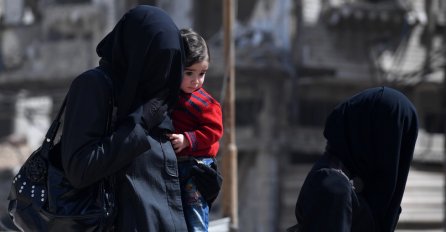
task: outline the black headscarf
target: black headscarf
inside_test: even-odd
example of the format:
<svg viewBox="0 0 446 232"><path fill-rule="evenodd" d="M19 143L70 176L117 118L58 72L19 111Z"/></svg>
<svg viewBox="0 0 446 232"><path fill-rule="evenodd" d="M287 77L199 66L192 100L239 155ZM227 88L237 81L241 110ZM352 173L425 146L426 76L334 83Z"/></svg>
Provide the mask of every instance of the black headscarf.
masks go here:
<svg viewBox="0 0 446 232"><path fill-rule="evenodd" d="M112 70L111 74L117 100L118 110L118 119L124 117L133 111L139 105L152 98L161 91L168 89L169 93L167 100L170 106L175 103L178 93L182 78L183 62L183 52L180 34L178 29L170 17L162 10L156 7L144 5L140 5L127 12L120 20L113 29L97 46L97 53L101 58L101 64L108 64Z"/></svg>
<svg viewBox="0 0 446 232"><path fill-rule="evenodd" d="M330 154L337 156L342 162L351 175L360 177L364 183L364 187L361 193L369 204L375 220L381 231L392 231L398 219L401 201L404 191L418 131L418 124L416 110L409 100L402 93L387 87L378 87L366 90L350 98L336 107L334 111L329 115L324 132Z"/></svg>

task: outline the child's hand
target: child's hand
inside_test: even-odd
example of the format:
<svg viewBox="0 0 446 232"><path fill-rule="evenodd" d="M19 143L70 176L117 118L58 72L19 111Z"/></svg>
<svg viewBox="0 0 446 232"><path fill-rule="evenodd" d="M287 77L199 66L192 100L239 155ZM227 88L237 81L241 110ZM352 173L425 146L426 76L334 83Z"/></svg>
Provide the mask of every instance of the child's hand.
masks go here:
<svg viewBox="0 0 446 232"><path fill-rule="evenodd" d="M185 138L183 134L167 134L167 136L169 139L174 149L175 153L179 153L180 152L184 149L188 147L190 145L188 140Z"/></svg>

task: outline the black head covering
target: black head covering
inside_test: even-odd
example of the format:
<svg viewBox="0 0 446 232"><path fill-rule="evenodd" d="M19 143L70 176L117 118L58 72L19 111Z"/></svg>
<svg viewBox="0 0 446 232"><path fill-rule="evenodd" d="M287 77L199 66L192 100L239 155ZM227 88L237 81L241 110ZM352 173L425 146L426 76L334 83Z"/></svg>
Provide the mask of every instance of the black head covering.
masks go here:
<svg viewBox="0 0 446 232"><path fill-rule="evenodd" d="M401 93L396 90L386 87L378 87L366 90L350 98L336 107L327 120L324 135L326 137L329 153L339 158L352 175L360 177L364 183L364 188L361 193L369 204L375 220L381 231L392 231L398 219L400 206L404 191L418 131L418 124L416 110L409 100Z"/></svg>
<svg viewBox="0 0 446 232"><path fill-rule="evenodd" d="M127 12L120 20L113 29L97 46L97 53L101 58L101 63L108 63L112 70L112 76L118 107L118 118L124 117L136 108L140 104L152 98L162 90L170 90L167 100L171 106L176 100L181 82L182 78L183 63L183 52L181 38L178 29L170 17L162 10L156 7L144 5L140 5Z"/></svg>

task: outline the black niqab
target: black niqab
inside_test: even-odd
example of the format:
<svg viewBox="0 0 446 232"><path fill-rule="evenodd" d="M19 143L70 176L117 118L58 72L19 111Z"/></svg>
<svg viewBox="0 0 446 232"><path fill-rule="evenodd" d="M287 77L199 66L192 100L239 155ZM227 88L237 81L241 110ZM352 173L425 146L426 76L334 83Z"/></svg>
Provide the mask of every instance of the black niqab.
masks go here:
<svg viewBox="0 0 446 232"><path fill-rule="evenodd" d="M173 105L177 97L182 78L183 57L181 40L179 32L175 24L165 12L158 8L145 5L141 5L134 8L124 15L109 34L99 43L96 50L101 59L112 66L112 77L116 95L118 108L118 119L124 117L135 110L137 106L152 98L161 91L166 89L170 90L167 99L169 105Z"/></svg>
<svg viewBox="0 0 446 232"><path fill-rule="evenodd" d="M392 231L395 227L399 216L401 203L412 158L418 130L418 122L415 108L403 94L393 89L386 87L379 87L366 90L350 98L336 107L327 120L324 134L326 138L330 154L339 158L351 175L360 177L364 183L364 187L361 193L369 205L375 221L380 231Z"/></svg>

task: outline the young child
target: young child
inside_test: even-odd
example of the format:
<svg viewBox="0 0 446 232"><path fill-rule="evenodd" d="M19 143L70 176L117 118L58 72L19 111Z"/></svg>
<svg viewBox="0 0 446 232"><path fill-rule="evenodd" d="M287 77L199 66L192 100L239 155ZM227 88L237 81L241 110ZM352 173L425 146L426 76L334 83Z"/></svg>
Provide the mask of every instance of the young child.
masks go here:
<svg viewBox="0 0 446 232"><path fill-rule="evenodd" d="M220 104L208 93L202 87L204 82L205 76L209 66L210 57L208 48L204 39L197 33L190 29L182 29L180 32L182 37L186 56L185 65L179 100L172 113L172 118L175 129L175 133L168 135L177 156L182 196L183 208L189 232L194 231L208 231L209 207L202 190L200 192L194 177L194 168L198 164L203 164L209 167L215 168L215 157L219 148L219 140L223 135L222 114Z"/></svg>

